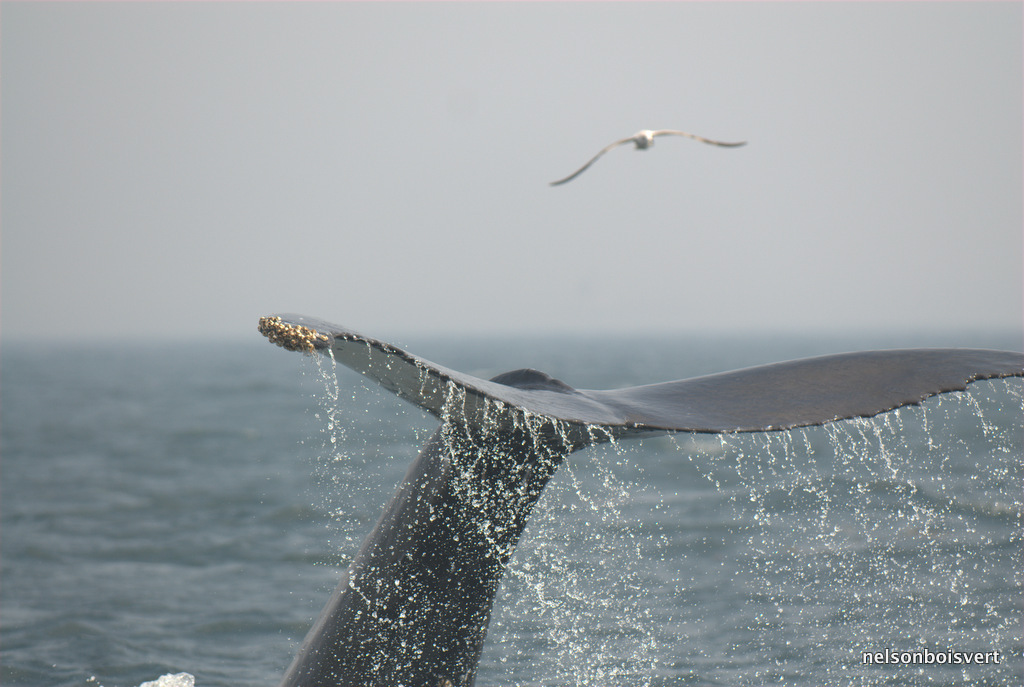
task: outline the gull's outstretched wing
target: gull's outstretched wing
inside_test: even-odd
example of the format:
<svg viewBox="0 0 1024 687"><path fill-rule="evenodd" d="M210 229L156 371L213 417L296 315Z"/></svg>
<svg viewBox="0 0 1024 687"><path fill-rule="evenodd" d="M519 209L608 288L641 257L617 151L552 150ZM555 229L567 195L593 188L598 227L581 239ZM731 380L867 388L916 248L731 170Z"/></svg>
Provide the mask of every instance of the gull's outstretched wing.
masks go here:
<svg viewBox="0 0 1024 687"><path fill-rule="evenodd" d="M778 363L678 381L612 390L577 390L533 370L506 374L489 381L454 371L408 353L396 347L319 320L292 314L260 319L260 331L273 342L295 351L330 353L335 360L371 378L400 397L439 417L477 425L502 420L502 409L508 407L561 421L573 443L581 446L614 437L682 431L720 433L782 430L857 417L868 417L903 406L916 404L933 395L965 389L969 383L985 379L1024 376L1024 353L971 349L921 349L856 352Z"/></svg>
<svg viewBox="0 0 1024 687"><path fill-rule="evenodd" d="M746 145L747 141L733 142L726 142L718 141L706 138L689 133L677 130L656 130L651 133L652 137L671 135L681 136L695 140L707 144L723 147L737 147Z"/></svg>
<svg viewBox="0 0 1024 687"><path fill-rule="evenodd" d="M570 175L557 181L549 182L553 186L560 185L572 180L591 166L596 160L615 147L634 141L634 137L631 136L614 142L608 145L600 151L592 158L581 167Z"/></svg>

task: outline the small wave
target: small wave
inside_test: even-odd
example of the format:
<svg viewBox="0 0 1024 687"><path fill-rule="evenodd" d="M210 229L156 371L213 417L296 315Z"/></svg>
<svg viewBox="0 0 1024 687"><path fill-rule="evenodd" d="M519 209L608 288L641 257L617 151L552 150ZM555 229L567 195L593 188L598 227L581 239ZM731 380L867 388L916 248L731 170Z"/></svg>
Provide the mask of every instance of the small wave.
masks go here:
<svg viewBox="0 0 1024 687"><path fill-rule="evenodd" d="M193 675L184 672L176 674L166 674L153 681L144 682L138 687L194 687L195 679Z"/></svg>

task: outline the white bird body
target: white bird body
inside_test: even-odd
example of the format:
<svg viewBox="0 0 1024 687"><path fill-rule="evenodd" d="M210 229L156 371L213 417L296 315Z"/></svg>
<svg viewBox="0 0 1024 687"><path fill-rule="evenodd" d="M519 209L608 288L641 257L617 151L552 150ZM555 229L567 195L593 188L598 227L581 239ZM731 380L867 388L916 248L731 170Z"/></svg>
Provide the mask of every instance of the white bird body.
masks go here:
<svg viewBox="0 0 1024 687"><path fill-rule="evenodd" d="M636 149L645 149L653 145L656 132L652 130L641 130L629 138L615 143L617 144L623 142L634 141Z"/></svg>
<svg viewBox="0 0 1024 687"><path fill-rule="evenodd" d="M553 186L563 184L573 179L584 171L603 155L615 147L632 142L637 150L643 150L652 146L655 137L669 135L681 136L705 143L722 147L738 147L746 144L746 142L722 142L709 139L678 130L642 130L631 136L615 141L604 148L579 169L567 177L550 183Z"/></svg>

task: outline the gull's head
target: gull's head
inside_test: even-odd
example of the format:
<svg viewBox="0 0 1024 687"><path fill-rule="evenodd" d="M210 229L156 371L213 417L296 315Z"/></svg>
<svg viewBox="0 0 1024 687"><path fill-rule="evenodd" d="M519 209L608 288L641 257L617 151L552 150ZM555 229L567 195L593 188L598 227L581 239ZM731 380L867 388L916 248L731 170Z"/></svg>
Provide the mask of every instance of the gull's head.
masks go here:
<svg viewBox="0 0 1024 687"><path fill-rule="evenodd" d="M642 130L633 135L632 139L637 149L645 149L651 146L654 141L654 131L650 130Z"/></svg>

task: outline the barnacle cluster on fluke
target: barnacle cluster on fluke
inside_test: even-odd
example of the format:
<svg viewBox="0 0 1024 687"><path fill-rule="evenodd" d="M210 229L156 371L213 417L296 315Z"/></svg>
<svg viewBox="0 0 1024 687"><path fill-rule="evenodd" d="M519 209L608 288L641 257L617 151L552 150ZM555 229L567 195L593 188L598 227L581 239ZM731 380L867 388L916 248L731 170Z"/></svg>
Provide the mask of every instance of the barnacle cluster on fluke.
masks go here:
<svg viewBox="0 0 1024 687"><path fill-rule="evenodd" d="M266 337L271 342L288 350L311 353L315 350L326 347L330 339L325 335L313 329L304 326L286 323L279 316L261 317L258 326L258 331Z"/></svg>

